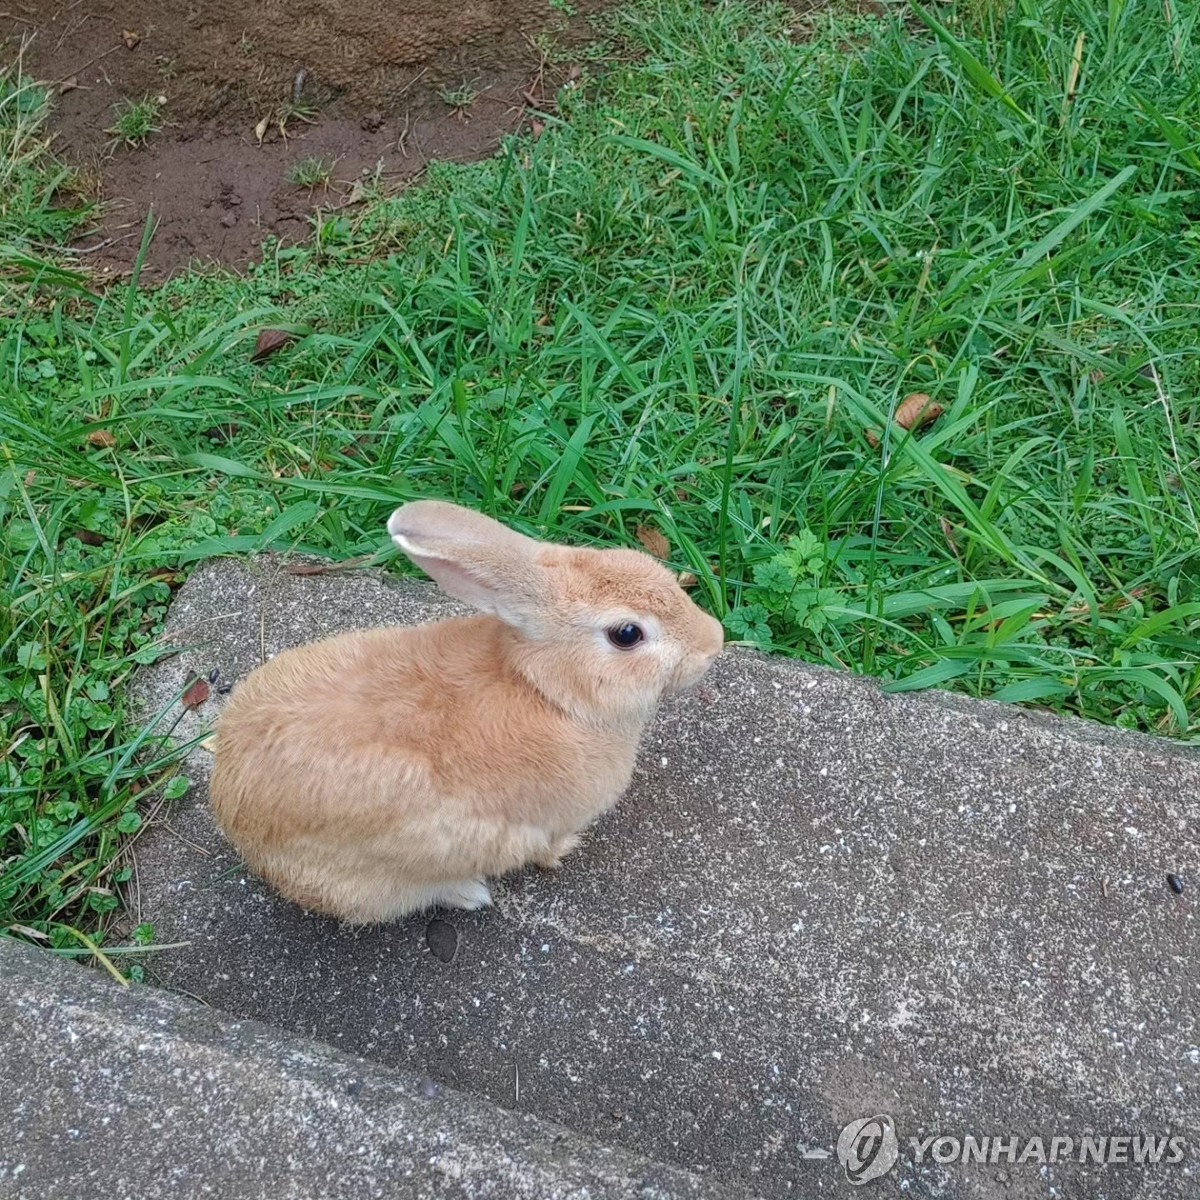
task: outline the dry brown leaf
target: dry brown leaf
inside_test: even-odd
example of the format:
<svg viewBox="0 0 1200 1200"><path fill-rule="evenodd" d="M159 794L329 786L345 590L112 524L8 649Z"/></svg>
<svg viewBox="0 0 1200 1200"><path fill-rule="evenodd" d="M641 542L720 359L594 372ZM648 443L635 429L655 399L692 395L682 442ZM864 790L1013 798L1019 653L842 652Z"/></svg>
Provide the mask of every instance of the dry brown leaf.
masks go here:
<svg viewBox="0 0 1200 1200"><path fill-rule="evenodd" d="M545 123L536 119L531 119L530 124L530 128L532 136L535 141L541 137L545 129Z"/></svg>
<svg viewBox="0 0 1200 1200"><path fill-rule="evenodd" d="M914 431L934 421L944 413L943 406L935 402L925 393L912 393L904 398L896 410L892 423L901 429ZM873 448L878 447L881 436L878 430L868 429L866 433L867 440Z"/></svg>
<svg viewBox="0 0 1200 1200"><path fill-rule="evenodd" d="M957 557L961 557L959 549L952 524L943 516L939 518L940 525L948 546L952 552Z"/></svg>
<svg viewBox="0 0 1200 1200"><path fill-rule="evenodd" d="M254 131L256 136L257 142L261 145L266 132L269 127L271 119L271 113L269 113L256 124Z"/></svg>
<svg viewBox="0 0 1200 1200"><path fill-rule="evenodd" d="M24 485L26 489L31 488L35 482L37 477L37 470L29 470L24 478Z"/></svg>
<svg viewBox="0 0 1200 1200"><path fill-rule="evenodd" d="M136 48L140 44L141 36L139 32L132 30L123 30L122 35L123 41L127 48L131 50Z"/></svg>
<svg viewBox="0 0 1200 1200"><path fill-rule="evenodd" d="M62 94L78 89L80 87L77 76L73 75L61 80L59 87L59 93Z"/></svg>
<svg viewBox="0 0 1200 1200"><path fill-rule="evenodd" d="M689 590L696 587L699 581L696 575L690 572L682 572L678 578L678 583L681 588L685 590Z"/></svg>
<svg viewBox="0 0 1200 1200"><path fill-rule="evenodd" d="M906 430L915 430L936 420L944 411L944 407L934 402L926 393L912 393L905 398L895 412L894 423Z"/></svg>
<svg viewBox="0 0 1200 1200"><path fill-rule="evenodd" d="M195 711L208 700L210 693L210 686L206 679L200 677L195 679L183 694L182 701L184 708L190 711Z"/></svg>
<svg viewBox="0 0 1200 1200"><path fill-rule="evenodd" d="M283 348L295 340L295 335L285 331L274 329L264 329L259 334L254 352L251 356L251 361L261 361Z"/></svg>
<svg viewBox="0 0 1200 1200"><path fill-rule="evenodd" d="M670 557L671 548L668 539L659 531L650 526L638 525L635 530L635 535L637 539L648 553L657 558L664 560Z"/></svg>
<svg viewBox="0 0 1200 1200"><path fill-rule="evenodd" d="M94 430L87 435L87 440L89 444L97 448L110 449L115 447L117 443L114 435L110 432L106 430Z"/></svg>
<svg viewBox="0 0 1200 1200"><path fill-rule="evenodd" d="M103 535L87 529L79 529L74 531L74 535L82 544L93 547L103 546L106 540Z"/></svg>

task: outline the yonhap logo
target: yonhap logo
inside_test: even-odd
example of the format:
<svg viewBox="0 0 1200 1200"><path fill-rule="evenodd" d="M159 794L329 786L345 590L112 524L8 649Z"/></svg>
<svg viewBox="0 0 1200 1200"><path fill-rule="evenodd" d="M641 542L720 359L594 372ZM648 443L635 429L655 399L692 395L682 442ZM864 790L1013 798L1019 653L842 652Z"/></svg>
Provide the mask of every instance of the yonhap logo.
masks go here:
<svg viewBox="0 0 1200 1200"><path fill-rule="evenodd" d="M906 1161L918 1167L931 1162L943 1166L950 1164L998 1164L1031 1165L1078 1163L1149 1165L1182 1163L1188 1155L1187 1140L1168 1131L1164 1133L1056 1135L949 1135L925 1134L906 1138ZM851 1121L841 1130L835 1149L849 1184L858 1186L883 1178L900 1160L900 1146L893 1118L883 1113ZM829 1151L805 1153L808 1158L829 1158Z"/></svg>
<svg viewBox="0 0 1200 1200"><path fill-rule="evenodd" d="M893 1119L887 1115L880 1114L853 1121L842 1129L837 1142L837 1154L850 1184L858 1186L880 1178L888 1172L899 1158L899 1147Z"/></svg>

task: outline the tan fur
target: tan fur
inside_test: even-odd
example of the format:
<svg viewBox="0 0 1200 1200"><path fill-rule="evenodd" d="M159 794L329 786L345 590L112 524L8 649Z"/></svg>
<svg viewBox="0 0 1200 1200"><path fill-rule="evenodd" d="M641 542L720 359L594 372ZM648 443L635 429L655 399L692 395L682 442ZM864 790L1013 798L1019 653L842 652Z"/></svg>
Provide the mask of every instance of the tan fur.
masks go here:
<svg viewBox="0 0 1200 1200"><path fill-rule="evenodd" d="M617 801L630 781L640 737L663 694L696 682L722 647L721 624L696 606L662 565L638 551L575 549L531 541L480 514L425 500L399 508L388 523L395 541L446 589L489 613L425 625L352 632L283 652L237 684L219 721L211 793L216 820L251 868L297 904L353 922L385 921L434 904L473 908L491 902L484 880L533 862L551 868L578 842L578 833ZM608 645L602 630L632 620L658 635L629 652Z"/></svg>

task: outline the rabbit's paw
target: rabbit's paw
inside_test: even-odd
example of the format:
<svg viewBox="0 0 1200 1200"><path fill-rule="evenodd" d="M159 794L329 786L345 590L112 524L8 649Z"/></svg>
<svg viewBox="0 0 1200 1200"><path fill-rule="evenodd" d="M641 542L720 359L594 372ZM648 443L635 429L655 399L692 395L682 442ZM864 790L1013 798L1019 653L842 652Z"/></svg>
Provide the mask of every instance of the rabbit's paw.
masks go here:
<svg viewBox="0 0 1200 1200"><path fill-rule="evenodd" d="M489 887L483 879L479 878L450 883L438 889L436 901L447 907L471 911L491 906L492 898Z"/></svg>

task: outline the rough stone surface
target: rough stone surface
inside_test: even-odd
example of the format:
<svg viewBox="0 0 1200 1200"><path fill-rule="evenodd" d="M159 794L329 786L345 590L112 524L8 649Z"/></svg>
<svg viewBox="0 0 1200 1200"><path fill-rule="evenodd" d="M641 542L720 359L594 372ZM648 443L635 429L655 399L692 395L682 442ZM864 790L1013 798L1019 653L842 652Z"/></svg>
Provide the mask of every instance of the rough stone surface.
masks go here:
<svg viewBox="0 0 1200 1200"><path fill-rule="evenodd" d="M241 1200L344 1200L463 1197L505 1200L730 1200L732 1194L687 1174L603 1147L535 1117L510 1113L445 1089L432 1080L359 1060L253 1022L237 1021L155 988L121 989L112 979L0 937L0 1000L4 1045L0 1115L0 1196L17 1200L137 1200L210 1196Z"/></svg>
<svg viewBox="0 0 1200 1200"><path fill-rule="evenodd" d="M356 933L295 909L249 878L213 828L204 803L209 757L198 749L187 767L194 789L139 842L137 904L163 941L189 944L152 958L160 982L378 1061L428 1073L444 1083L765 1196L846 1194L847 1182L830 1152L845 1121L879 1112L893 1115L905 1154L875 1192L970 1198L1060 1196L1107 1200L1200 1195L1200 1031L1197 896L1200 879L1200 757L1183 747L940 693L888 696L863 679L730 650L698 689L667 704L647 739L633 788L556 877L534 871L502 881L492 911L434 914ZM419 621L458 610L430 587L373 574L296 576L268 558L253 566L207 563L178 594L169 625L183 652L144 674L140 695L146 711L180 712L173 699L193 671L240 679L268 653L348 627ZM916 1163L908 1137L1137 1135L1170 1133L1186 1138L1186 1161L1171 1166ZM179 721L176 736L197 736L214 713L218 698ZM1182 896L1167 887L1168 871L1186 879Z"/></svg>

